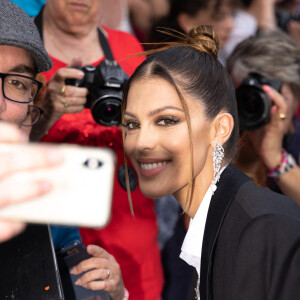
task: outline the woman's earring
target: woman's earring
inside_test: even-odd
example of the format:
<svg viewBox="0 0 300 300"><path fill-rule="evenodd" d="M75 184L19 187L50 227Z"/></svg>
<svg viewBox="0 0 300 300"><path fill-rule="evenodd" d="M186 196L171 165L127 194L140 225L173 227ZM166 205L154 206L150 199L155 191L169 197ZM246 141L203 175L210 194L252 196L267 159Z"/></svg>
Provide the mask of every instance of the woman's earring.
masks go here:
<svg viewBox="0 0 300 300"><path fill-rule="evenodd" d="M216 185L220 178L220 171L222 163L222 161L224 157L224 149L219 143L216 139L215 142L214 148L212 153L213 159L214 177L211 185L213 193L213 195L217 188L217 186Z"/></svg>

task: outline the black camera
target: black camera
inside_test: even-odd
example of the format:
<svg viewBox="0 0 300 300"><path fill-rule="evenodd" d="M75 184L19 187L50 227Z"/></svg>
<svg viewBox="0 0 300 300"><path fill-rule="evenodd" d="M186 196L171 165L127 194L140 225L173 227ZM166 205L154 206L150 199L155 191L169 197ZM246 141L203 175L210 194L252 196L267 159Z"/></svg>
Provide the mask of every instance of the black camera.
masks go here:
<svg viewBox="0 0 300 300"><path fill-rule="evenodd" d="M121 112L122 92L123 88L129 77L122 69L120 65L115 61L105 59L97 67L89 65L82 67L76 67L86 73L82 79L68 79L64 82L68 85L71 85L79 87L86 87L89 92L85 106L86 108L90 108L93 118L98 123L105 126L115 126L121 124Z"/></svg>
<svg viewBox="0 0 300 300"><path fill-rule="evenodd" d="M276 16L277 22L278 27L284 31L284 32L288 32L288 26L291 21L295 21L299 22L300 20L300 16L299 14L295 14L293 15L288 12L284 10L280 10L276 12Z"/></svg>
<svg viewBox="0 0 300 300"><path fill-rule="evenodd" d="M236 89L236 97L239 117L241 130L253 130L258 128L269 122L270 118L270 111L272 104L272 102L266 93L262 88L262 85L268 85L272 87L280 93L281 87L281 82L277 80L272 80L268 79L257 73L249 73L247 78L243 80L242 84Z"/></svg>

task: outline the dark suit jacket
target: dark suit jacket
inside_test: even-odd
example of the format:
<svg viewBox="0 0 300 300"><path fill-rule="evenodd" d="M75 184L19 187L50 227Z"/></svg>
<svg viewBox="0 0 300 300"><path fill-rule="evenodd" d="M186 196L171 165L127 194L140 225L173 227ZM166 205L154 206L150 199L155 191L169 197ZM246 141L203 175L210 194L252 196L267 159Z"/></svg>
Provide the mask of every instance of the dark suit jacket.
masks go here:
<svg viewBox="0 0 300 300"><path fill-rule="evenodd" d="M211 200L207 218L202 249L200 295L201 300L209 299L220 300L230 299L235 300L262 300L268 299L273 300L277 299L288 300L300 299L300 207L289 198L273 192L266 188L257 188L250 179L233 166L229 165L222 174L218 187Z"/></svg>

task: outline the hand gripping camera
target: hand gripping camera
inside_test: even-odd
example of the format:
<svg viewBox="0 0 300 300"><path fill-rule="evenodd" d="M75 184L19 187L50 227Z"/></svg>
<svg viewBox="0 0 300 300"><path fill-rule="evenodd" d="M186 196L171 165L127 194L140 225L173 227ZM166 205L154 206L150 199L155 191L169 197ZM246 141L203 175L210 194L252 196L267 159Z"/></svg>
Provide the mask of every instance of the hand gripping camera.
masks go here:
<svg viewBox="0 0 300 300"><path fill-rule="evenodd" d="M247 78L243 80L242 84L236 89L236 96L239 118L240 122L240 126L242 130L254 130L261 127L265 124L269 122L270 118L270 111L272 104L271 100L262 88L262 85L268 85L280 92L281 88L281 82L277 80L272 80L268 79L257 73L249 73Z"/></svg>
<svg viewBox="0 0 300 300"><path fill-rule="evenodd" d="M120 65L118 65L116 61L104 59L97 67L89 65L82 67L76 67L86 73L82 79L68 79L65 81L67 85L71 85L79 87L86 87L89 92L85 106L86 108L90 108L94 120L98 123L105 126L115 126L121 124L121 112L122 90L129 77L122 69Z"/></svg>

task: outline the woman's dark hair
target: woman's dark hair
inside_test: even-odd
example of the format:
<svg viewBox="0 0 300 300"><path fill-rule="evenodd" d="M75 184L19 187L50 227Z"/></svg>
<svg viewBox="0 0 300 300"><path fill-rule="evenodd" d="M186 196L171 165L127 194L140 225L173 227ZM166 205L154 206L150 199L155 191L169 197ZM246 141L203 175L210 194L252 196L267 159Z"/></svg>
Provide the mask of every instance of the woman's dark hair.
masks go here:
<svg viewBox="0 0 300 300"><path fill-rule="evenodd" d="M232 115L235 124L234 129L228 141L223 145L225 152L225 157L227 161L232 160L236 154L237 146L236 146L239 135L237 112L235 94L235 90L231 78L226 70L217 59L218 47L218 38L211 26L199 26L191 30L188 35L181 34L177 37L182 40L174 44L152 51L153 52L135 71L129 80L123 92L123 97L125 105L130 86L133 82L146 77L159 77L164 79L171 83L177 91L181 99L182 97L181 91L204 103L206 117L211 120L215 117L222 111L228 112ZM175 36L175 35L169 32L170 35Z"/></svg>

